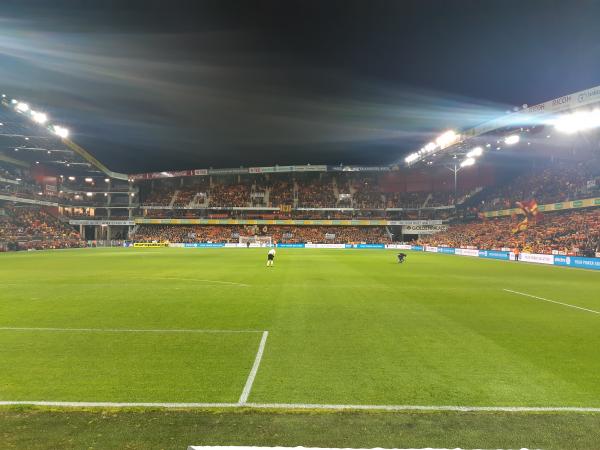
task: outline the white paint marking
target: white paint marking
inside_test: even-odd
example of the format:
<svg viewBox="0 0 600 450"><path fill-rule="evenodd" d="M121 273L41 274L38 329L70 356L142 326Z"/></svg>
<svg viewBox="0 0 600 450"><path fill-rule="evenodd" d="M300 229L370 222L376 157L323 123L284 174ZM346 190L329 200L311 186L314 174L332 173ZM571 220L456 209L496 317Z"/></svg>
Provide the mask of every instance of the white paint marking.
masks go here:
<svg viewBox="0 0 600 450"><path fill-rule="evenodd" d="M81 408L125 408L138 407L161 408L241 408L295 410L370 410L393 411L442 411L465 412L483 412L487 411L496 412L587 412L600 413L600 407L540 406L462 406L444 405L440 406L432 405L367 405L335 404L261 403L165 403L143 402L79 402L57 401L35 401L21 400L19 401L0 401L0 406L24 405Z"/></svg>
<svg viewBox="0 0 600 450"><path fill-rule="evenodd" d="M125 329L103 328L61 328L39 327L0 327L0 331L37 331L60 332L93 332L124 333L263 333L259 330L230 330L208 329Z"/></svg>
<svg viewBox="0 0 600 450"><path fill-rule="evenodd" d="M233 282L216 280L202 279L191 278L173 277L153 277L151 278L137 277L137 279L146 279L144 280L153 279L169 280L180 281L201 282L205 283L209 283L229 285L246 287L250 287L250 285L242 283Z"/></svg>
<svg viewBox="0 0 600 450"><path fill-rule="evenodd" d="M251 370L242 393L239 399L239 404L242 405L246 404L252 388L253 383L257 373L263 355L266 342L268 335L268 331L264 331L262 336L256 356Z"/></svg>
<svg viewBox="0 0 600 450"><path fill-rule="evenodd" d="M561 305L581 310L589 312L596 314L600 314L600 312L598 311L593 310L573 305L565 303L552 300L537 296L521 292L508 289L503 289L504 291L532 298L544 301Z"/></svg>

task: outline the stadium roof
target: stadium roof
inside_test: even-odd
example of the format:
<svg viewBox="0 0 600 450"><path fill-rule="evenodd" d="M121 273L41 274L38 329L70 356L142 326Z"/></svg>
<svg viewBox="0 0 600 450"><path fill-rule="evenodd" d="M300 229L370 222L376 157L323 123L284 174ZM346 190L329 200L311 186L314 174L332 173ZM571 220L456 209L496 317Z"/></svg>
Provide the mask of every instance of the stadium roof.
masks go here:
<svg viewBox="0 0 600 450"><path fill-rule="evenodd" d="M1 101L0 114L0 159L14 164L32 166L38 164L52 168L54 172L77 173L84 175L102 174L114 178L127 180L127 175L114 172L110 170L85 150L68 138L68 128L52 123L45 113L35 111L29 104L9 97L3 94Z"/></svg>

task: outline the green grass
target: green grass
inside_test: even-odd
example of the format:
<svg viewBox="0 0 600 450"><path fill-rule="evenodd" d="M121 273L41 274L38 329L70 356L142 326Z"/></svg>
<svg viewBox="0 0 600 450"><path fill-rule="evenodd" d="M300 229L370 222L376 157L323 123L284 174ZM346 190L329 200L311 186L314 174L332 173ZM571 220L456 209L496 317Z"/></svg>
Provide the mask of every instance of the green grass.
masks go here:
<svg viewBox="0 0 600 450"><path fill-rule="evenodd" d="M74 328L269 330L269 337L249 402L271 403L509 406L577 406L600 407L600 357L600 315L505 292L505 288L600 311L599 272L412 252L404 265L395 264L395 252L378 250L331 250L279 249L275 268L265 268L265 249L95 249L0 255L0 327L41 327ZM137 333L0 330L0 400L108 401L151 402L237 402L253 362L261 333ZM32 417L47 417L36 410Z"/></svg>

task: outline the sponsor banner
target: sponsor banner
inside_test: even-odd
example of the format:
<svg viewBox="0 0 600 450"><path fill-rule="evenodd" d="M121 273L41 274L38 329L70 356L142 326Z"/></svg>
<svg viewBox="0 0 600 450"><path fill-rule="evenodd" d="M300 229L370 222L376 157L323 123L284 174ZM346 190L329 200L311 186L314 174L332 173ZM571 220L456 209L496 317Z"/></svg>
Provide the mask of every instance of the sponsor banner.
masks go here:
<svg viewBox="0 0 600 450"><path fill-rule="evenodd" d="M294 172L323 172L327 171L327 166L325 165L301 165L299 166L292 166Z"/></svg>
<svg viewBox="0 0 600 450"><path fill-rule="evenodd" d="M445 231L447 231L448 227L447 225L432 225L425 224L421 225L404 225L402 228L402 234L433 234Z"/></svg>
<svg viewBox="0 0 600 450"><path fill-rule="evenodd" d="M391 220L393 221L388 221L387 225L402 226L411 226L434 225L442 225L442 220Z"/></svg>
<svg viewBox="0 0 600 450"><path fill-rule="evenodd" d="M425 250L426 252L430 252L437 253L438 251L438 247L432 246L425 246Z"/></svg>
<svg viewBox="0 0 600 450"><path fill-rule="evenodd" d="M222 169L208 169L208 174L211 175L218 175L239 174L245 174L249 173L249 169L247 168L226 168Z"/></svg>
<svg viewBox="0 0 600 450"><path fill-rule="evenodd" d="M355 248L364 249L385 249L385 245L383 244L357 244L356 243Z"/></svg>
<svg viewBox="0 0 600 450"><path fill-rule="evenodd" d="M412 248L412 246L408 244L386 244L386 249L392 249L411 250Z"/></svg>
<svg viewBox="0 0 600 450"><path fill-rule="evenodd" d="M554 263L554 255L543 254L521 253L519 257L519 261L528 262L553 265Z"/></svg>
<svg viewBox="0 0 600 450"><path fill-rule="evenodd" d="M580 257L576 256L572 256L554 255L554 264L560 266L564 266L589 269L600 270L600 258Z"/></svg>
<svg viewBox="0 0 600 450"><path fill-rule="evenodd" d="M480 250L477 252L479 252L478 256L481 258L495 259L504 260L508 260L510 259L509 254L510 256L510 252L501 251L489 250Z"/></svg>
<svg viewBox="0 0 600 450"><path fill-rule="evenodd" d="M305 248L305 244L303 243L278 243L276 246L279 248Z"/></svg>
<svg viewBox="0 0 600 450"><path fill-rule="evenodd" d="M140 224L177 225L282 225L305 226L383 226L390 225L390 221L384 220L299 220L295 219L279 220L255 219L158 219L136 218L134 223Z"/></svg>
<svg viewBox="0 0 600 450"><path fill-rule="evenodd" d="M411 250L416 251L422 251L424 250L423 246L411 246Z"/></svg>
<svg viewBox="0 0 600 450"><path fill-rule="evenodd" d="M170 243L165 242L159 243L153 242L155 243L139 243L135 242L137 243L133 243L133 247L136 248L151 248L168 247Z"/></svg>
<svg viewBox="0 0 600 450"><path fill-rule="evenodd" d="M202 242L198 243L185 243L184 246L186 248L210 248L225 247L225 243L215 243Z"/></svg>
<svg viewBox="0 0 600 450"><path fill-rule="evenodd" d="M327 171L334 171L338 172L342 171L349 172L347 171L354 172L386 172L391 171L391 166L352 166L348 165L346 166L327 166Z"/></svg>
<svg viewBox="0 0 600 450"><path fill-rule="evenodd" d="M458 255L465 256L478 257L479 255L479 250L477 249L462 249L456 248L455 250L455 254Z"/></svg>
<svg viewBox="0 0 600 450"><path fill-rule="evenodd" d="M585 199L563 202L542 205L538 205L538 210L542 212L560 211L564 210L593 207L600 206L600 198L588 198ZM523 211L519 208L512 208L501 210L483 212L483 215L488 218L509 216L514 214L523 215Z"/></svg>
<svg viewBox="0 0 600 450"><path fill-rule="evenodd" d="M438 253L451 254L455 254L455 248L445 247L438 247L437 251Z"/></svg>
<svg viewBox="0 0 600 450"><path fill-rule="evenodd" d="M97 219L99 220L69 220L69 225L100 225L131 226L135 225L135 220L103 220Z"/></svg>
<svg viewBox="0 0 600 450"><path fill-rule="evenodd" d="M335 249L339 249L346 248L346 244L320 244L306 243L304 248L318 248Z"/></svg>

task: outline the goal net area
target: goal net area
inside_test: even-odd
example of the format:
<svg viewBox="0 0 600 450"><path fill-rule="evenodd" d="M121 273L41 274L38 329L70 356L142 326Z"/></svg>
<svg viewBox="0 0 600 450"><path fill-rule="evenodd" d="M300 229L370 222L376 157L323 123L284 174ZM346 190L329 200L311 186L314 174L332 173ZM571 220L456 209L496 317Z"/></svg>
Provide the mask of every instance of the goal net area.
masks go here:
<svg viewBox="0 0 600 450"><path fill-rule="evenodd" d="M245 245L249 245L255 247L267 247L272 246L272 236L239 236L239 243Z"/></svg>

